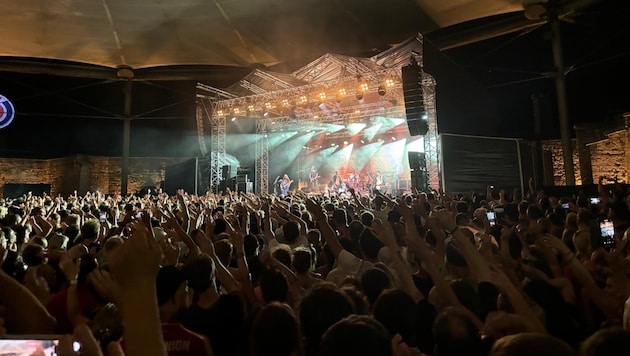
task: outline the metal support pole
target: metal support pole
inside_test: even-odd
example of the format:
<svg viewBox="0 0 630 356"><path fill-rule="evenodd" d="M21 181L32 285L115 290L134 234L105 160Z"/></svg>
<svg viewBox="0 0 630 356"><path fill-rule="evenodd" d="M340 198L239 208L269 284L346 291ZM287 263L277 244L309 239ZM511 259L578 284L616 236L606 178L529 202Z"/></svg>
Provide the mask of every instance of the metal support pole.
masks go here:
<svg viewBox="0 0 630 356"><path fill-rule="evenodd" d="M541 135L541 94L533 94L531 97L533 107L534 121L535 147L535 158L533 164L534 172L535 186L540 186L544 185L543 170L543 153Z"/></svg>
<svg viewBox="0 0 630 356"><path fill-rule="evenodd" d="M126 195L128 192L129 158L130 152L131 106L132 100L132 80L127 80L124 89L124 115L123 138L122 167L121 165L121 195Z"/></svg>
<svg viewBox="0 0 630 356"><path fill-rule="evenodd" d="M569 124L567 102L562 47L560 22L556 13L550 13L549 19L552 31L552 47L554 60L554 64L556 68L556 87L558 111L561 137L563 154L563 161L565 173L565 181L567 186L571 186L575 185L575 174L573 162L573 153L571 141L570 125Z"/></svg>

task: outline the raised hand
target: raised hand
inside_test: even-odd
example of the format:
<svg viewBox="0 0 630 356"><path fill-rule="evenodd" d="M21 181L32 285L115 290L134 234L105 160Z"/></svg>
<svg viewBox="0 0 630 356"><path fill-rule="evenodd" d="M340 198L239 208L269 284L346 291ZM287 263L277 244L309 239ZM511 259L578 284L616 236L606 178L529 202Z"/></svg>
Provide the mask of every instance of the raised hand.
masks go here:
<svg viewBox="0 0 630 356"><path fill-rule="evenodd" d="M169 265L173 266L177 265L179 258L181 249L179 245L172 242L172 240L168 238L163 238L159 243L161 249L164 256L165 261L165 265Z"/></svg>
<svg viewBox="0 0 630 356"><path fill-rule="evenodd" d="M148 282L153 286L160 266L161 254L161 250L153 234L153 230L150 227L148 214L144 214L142 220L137 220L130 224L131 232L129 239L119 248L112 253L109 259L110 268L116 279L124 289L132 290L138 286L146 286Z"/></svg>
<svg viewBox="0 0 630 356"><path fill-rule="evenodd" d="M561 240L554 236L550 234L544 234L543 239L544 243L549 247L554 249L560 253L564 255L570 254L572 252L571 251L567 245Z"/></svg>
<svg viewBox="0 0 630 356"><path fill-rule="evenodd" d="M391 247L397 245L396 239L392 228L390 224L386 222L384 223L378 220L374 220L372 224L372 228L376 237L386 246Z"/></svg>
<svg viewBox="0 0 630 356"><path fill-rule="evenodd" d="M119 284L114 280L111 274L107 271L103 269L97 268L88 275L88 278L90 282L94 287L98 293L104 300L113 302L117 304L121 302L123 297L121 288Z"/></svg>

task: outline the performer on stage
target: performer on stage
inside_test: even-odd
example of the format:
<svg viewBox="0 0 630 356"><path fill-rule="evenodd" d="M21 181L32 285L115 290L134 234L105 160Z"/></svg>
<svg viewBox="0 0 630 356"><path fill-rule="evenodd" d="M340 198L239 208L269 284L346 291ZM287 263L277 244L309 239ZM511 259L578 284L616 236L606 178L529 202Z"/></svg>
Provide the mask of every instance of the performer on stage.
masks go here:
<svg viewBox="0 0 630 356"><path fill-rule="evenodd" d="M340 177L339 176L338 171L335 171L334 175L333 175L331 180L329 184L329 188L332 190L336 190L337 186L339 185L339 181Z"/></svg>
<svg viewBox="0 0 630 356"><path fill-rule="evenodd" d="M282 196L285 197L289 194L288 193L290 186L293 181L294 180L290 180L289 176L286 174L285 173L281 181L280 182L280 187L282 192Z"/></svg>
<svg viewBox="0 0 630 356"><path fill-rule="evenodd" d="M374 177L374 181L375 187L377 190L381 190L381 189L385 183L381 172L380 171L376 171L376 173Z"/></svg>
<svg viewBox="0 0 630 356"><path fill-rule="evenodd" d="M316 170L315 166L312 166L309 175L310 191L313 192L318 192L319 190L319 175L317 170Z"/></svg>

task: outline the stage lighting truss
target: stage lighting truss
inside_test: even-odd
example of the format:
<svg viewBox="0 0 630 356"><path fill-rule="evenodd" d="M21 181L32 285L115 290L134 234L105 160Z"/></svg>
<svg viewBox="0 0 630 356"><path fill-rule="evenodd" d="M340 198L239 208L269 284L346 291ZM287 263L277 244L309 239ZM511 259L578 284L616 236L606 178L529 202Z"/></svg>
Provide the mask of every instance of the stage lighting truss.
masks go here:
<svg viewBox="0 0 630 356"><path fill-rule="evenodd" d="M336 116L356 105L384 105L370 102L378 99L368 99L369 94L376 93L386 101L390 98L402 103L402 86L399 69L395 68L388 68L372 72L368 75L353 76L338 78L331 80L247 96L220 100L216 102L216 110L212 116L240 116L252 118L273 117L294 117L303 119L317 116L321 119L327 116ZM363 102L359 103L356 99L358 95ZM387 87L387 95L381 90Z"/></svg>
<svg viewBox="0 0 630 356"><path fill-rule="evenodd" d="M256 70L253 75L272 82L275 90L267 90L247 80L241 80L238 85L253 94L245 96L238 96L222 90L199 84L198 89L211 94L203 96L212 103L211 109L203 111L210 118L212 136L210 149L212 161L211 179L213 183L221 179L220 163L225 160L225 130L226 118L241 117L256 120L256 133L265 139L256 141L256 192L268 192L268 133L277 132L317 130L318 125L335 124L345 124L353 122L371 123L371 119L377 116L389 118L405 118L404 99L401 75L401 67L409 62L409 51L404 52L404 47L392 49L372 58L373 62L363 59L328 54L290 74L295 79L308 84L294 86L264 71ZM439 141L435 103L435 82L430 75L423 75L423 96L428 117L428 131L424 138L424 148L427 159L427 167L430 185L434 189L440 189L439 158ZM329 136L343 138L349 132L330 132ZM411 46L417 46L422 41L419 34Z"/></svg>

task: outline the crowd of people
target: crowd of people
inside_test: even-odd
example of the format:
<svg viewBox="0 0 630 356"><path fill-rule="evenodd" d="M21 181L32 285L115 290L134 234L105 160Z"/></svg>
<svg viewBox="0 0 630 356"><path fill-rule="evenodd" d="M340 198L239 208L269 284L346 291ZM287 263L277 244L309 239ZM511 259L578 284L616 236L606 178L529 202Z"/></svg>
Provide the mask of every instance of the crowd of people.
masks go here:
<svg viewBox="0 0 630 356"><path fill-rule="evenodd" d="M56 339L58 355L254 355L258 356L375 355L597 355L630 354L630 261L627 231L630 226L629 193L620 186L599 183L599 200L577 192L569 197L552 196L531 187L525 195L490 188L482 194L450 194L414 191L397 197L377 190L362 195L351 189L343 194L307 194L299 191L276 194L210 193L200 196L180 192L173 197L158 191L142 196L105 195L99 192L61 197L27 195L0 201L0 355L47 355L43 347L19 351L2 348L9 339L15 349L25 336Z"/></svg>

